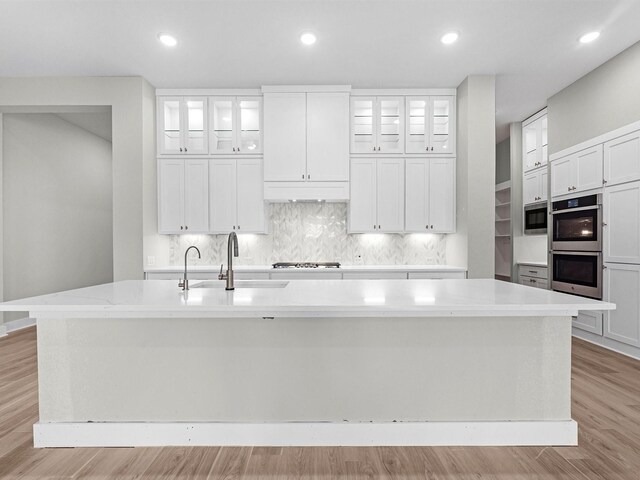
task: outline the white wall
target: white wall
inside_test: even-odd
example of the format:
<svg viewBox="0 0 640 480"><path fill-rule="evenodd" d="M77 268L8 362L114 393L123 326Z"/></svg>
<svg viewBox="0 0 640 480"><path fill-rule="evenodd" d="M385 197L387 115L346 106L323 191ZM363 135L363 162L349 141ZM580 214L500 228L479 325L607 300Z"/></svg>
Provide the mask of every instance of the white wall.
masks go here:
<svg viewBox="0 0 640 480"><path fill-rule="evenodd" d="M549 155L630 123L640 120L640 42L632 46L548 99L548 133Z"/></svg>
<svg viewBox="0 0 640 480"><path fill-rule="evenodd" d="M10 300L113 281L112 176L111 143L52 114L3 114L3 202L2 202L4 238L3 247L3 274L4 300ZM5 321L25 316L25 314L6 314Z"/></svg>
<svg viewBox="0 0 640 480"><path fill-rule="evenodd" d="M149 188L148 172L155 170L155 132L154 104L150 99L153 88L142 77L36 77L14 78L0 77L0 108L8 106L13 107L33 106L44 107L73 106L111 106L112 115L113 235L114 280L143 279L143 245L145 233L155 218L156 201L154 185L152 194Z"/></svg>
<svg viewBox="0 0 640 480"><path fill-rule="evenodd" d="M457 233L448 236L446 257L449 264L467 266L469 278L493 278L495 269L494 233L495 195L495 76L475 75L467 77L457 90Z"/></svg>

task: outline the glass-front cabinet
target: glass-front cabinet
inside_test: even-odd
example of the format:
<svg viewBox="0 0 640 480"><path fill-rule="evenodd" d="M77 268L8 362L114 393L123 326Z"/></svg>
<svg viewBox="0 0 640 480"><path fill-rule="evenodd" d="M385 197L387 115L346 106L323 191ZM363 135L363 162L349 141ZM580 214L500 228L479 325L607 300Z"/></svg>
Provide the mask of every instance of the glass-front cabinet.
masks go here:
<svg viewBox="0 0 640 480"><path fill-rule="evenodd" d="M396 153L404 153L404 97L391 96L369 97L353 96L351 100L351 153L383 153L387 154Z"/></svg>
<svg viewBox="0 0 640 480"><path fill-rule="evenodd" d="M210 154L255 154L262 153L262 97L210 97L209 105L211 132L210 149Z"/></svg>
<svg viewBox="0 0 640 480"><path fill-rule="evenodd" d="M548 134L546 109L539 114L535 115L532 120L525 120L522 131L523 137L523 168L525 172L531 170L544 166L548 163Z"/></svg>
<svg viewBox="0 0 640 480"><path fill-rule="evenodd" d="M455 105L453 96L411 96L406 98L406 153L425 154L455 154Z"/></svg>
<svg viewBox="0 0 640 480"><path fill-rule="evenodd" d="M207 97L170 97L158 97L157 109L158 115L158 153L162 155L202 155L208 153L207 108Z"/></svg>

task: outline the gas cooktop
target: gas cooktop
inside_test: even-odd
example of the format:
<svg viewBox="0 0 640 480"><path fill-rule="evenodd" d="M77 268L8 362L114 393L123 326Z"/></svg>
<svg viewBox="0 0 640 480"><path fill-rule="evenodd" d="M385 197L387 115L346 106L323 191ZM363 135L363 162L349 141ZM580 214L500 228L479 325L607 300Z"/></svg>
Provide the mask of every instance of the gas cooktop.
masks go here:
<svg viewBox="0 0 640 480"><path fill-rule="evenodd" d="M293 268L340 268L340 263L336 262L279 262L272 265L274 269Z"/></svg>

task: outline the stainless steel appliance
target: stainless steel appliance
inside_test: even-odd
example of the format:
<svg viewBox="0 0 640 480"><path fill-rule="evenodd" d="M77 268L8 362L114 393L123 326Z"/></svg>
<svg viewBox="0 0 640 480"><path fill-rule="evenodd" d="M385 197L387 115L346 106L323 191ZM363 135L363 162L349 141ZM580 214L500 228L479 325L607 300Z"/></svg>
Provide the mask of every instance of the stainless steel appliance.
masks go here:
<svg viewBox="0 0 640 480"><path fill-rule="evenodd" d="M603 263L602 252L589 252L551 251L551 268L552 272L551 285L553 290L584 296L597 299L602 299L602 277Z"/></svg>
<svg viewBox="0 0 640 480"><path fill-rule="evenodd" d="M524 207L524 234L528 235L547 234L547 221L548 213L547 202L542 202L533 204Z"/></svg>
<svg viewBox="0 0 640 480"><path fill-rule="evenodd" d="M271 265L274 269L297 268L340 268L340 262L278 262Z"/></svg>
<svg viewBox="0 0 640 480"><path fill-rule="evenodd" d="M551 251L577 251L598 252L602 250L602 194L596 194L559 201L552 202Z"/></svg>

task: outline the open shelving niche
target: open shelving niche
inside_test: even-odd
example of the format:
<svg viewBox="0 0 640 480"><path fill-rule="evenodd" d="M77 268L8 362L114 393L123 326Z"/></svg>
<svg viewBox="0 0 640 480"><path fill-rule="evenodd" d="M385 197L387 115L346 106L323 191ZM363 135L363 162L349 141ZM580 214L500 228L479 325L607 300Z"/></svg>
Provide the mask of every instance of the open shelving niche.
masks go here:
<svg viewBox="0 0 640 480"><path fill-rule="evenodd" d="M511 244L512 240L511 235L511 181L507 181L496 185L495 190L495 278L499 280L511 281L511 267L512 261L511 257L512 253Z"/></svg>

